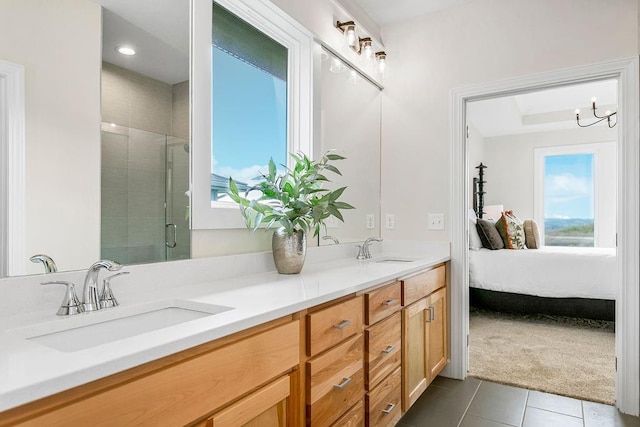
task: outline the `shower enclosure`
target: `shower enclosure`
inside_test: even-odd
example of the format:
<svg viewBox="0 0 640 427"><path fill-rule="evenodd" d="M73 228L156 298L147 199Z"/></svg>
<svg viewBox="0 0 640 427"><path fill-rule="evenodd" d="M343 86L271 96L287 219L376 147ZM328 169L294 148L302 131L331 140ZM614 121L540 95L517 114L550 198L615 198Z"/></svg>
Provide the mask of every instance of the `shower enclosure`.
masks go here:
<svg viewBox="0 0 640 427"><path fill-rule="evenodd" d="M137 264L190 258L189 203L189 140L103 122L101 135L102 145L101 178L101 257L125 264Z"/></svg>

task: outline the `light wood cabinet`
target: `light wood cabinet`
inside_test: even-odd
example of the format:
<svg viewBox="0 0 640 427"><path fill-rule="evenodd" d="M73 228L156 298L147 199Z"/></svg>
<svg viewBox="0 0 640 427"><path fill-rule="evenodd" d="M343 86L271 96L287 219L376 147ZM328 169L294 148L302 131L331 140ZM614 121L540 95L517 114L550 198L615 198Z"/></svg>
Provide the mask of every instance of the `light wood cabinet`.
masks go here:
<svg viewBox="0 0 640 427"><path fill-rule="evenodd" d="M324 351L350 337L362 331L363 323L363 306L362 297L355 297L307 315L307 354L312 357Z"/></svg>
<svg viewBox="0 0 640 427"><path fill-rule="evenodd" d="M187 425L203 418L264 384L291 371L298 366L300 360L299 321L292 321L242 339L222 339L221 342L229 344L193 356L190 350L168 357L164 361L152 362L150 367L142 366L139 370L150 370L145 374L131 376L126 372L113 379L105 379L111 386L99 383L82 386L82 392L70 391L24 408L17 408L16 413L22 411L22 421L11 422L11 417L6 418L7 425L52 426L86 425L97 426L152 425ZM248 402L243 408L255 408ZM284 389L284 382L279 382L280 389ZM60 407L60 401L66 402Z"/></svg>
<svg viewBox="0 0 640 427"><path fill-rule="evenodd" d="M363 399L365 375L364 370L363 296L358 296L312 311L306 315L306 329L307 355L311 357L306 362L306 385L305 389L306 403L306 424L315 427L329 426L348 414L349 423L356 425L359 417L355 414L357 403Z"/></svg>
<svg viewBox="0 0 640 427"><path fill-rule="evenodd" d="M402 414L401 405L401 352L402 348L401 301L401 282L395 282L365 293L365 322L368 326L365 331L365 364L366 380L365 411L365 426L370 427L380 427L393 426L400 418Z"/></svg>
<svg viewBox="0 0 640 427"><path fill-rule="evenodd" d="M313 426L381 427L394 426L448 362L446 270L444 264L407 278L326 303L140 366L2 413L0 417L0 427L19 425L42 426L93 425L186 425L201 427L252 426L281 427Z"/></svg>
<svg viewBox="0 0 640 427"><path fill-rule="evenodd" d="M287 401L290 394L290 381L289 376L285 376L264 387L232 405L228 408L214 415L207 421L206 426L211 427L283 427L287 426Z"/></svg>
<svg viewBox="0 0 640 427"><path fill-rule="evenodd" d="M447 306L445 268L443 265L431 270L411 277L403 281L403 299L410 303L402 309L402 346L403 350L402 361L403 382L402 389L402 409L405 413L426 389L431 382L442 370L448 362L447 317ZM423 293L421 298L416 300L421 291Z"/></svg>
<svg viewBox="0 0 640 427"><path fill-rule="evenodd" d="M428 357L429 384L439 374L446 365L448 361L447 316L447 301L446 288L442 288L430 295L427 308L430 312L431 317L427 329Z"/></svg>
<svg viewBox="0 0 640 427"><path fill-rule="evenodd" d="M401 404L401 370L399 365L396 370L371 391L366 395L366 404L367 426L374 427L372 426L381 427L394 426L400 419L402 415Z"/></svg>

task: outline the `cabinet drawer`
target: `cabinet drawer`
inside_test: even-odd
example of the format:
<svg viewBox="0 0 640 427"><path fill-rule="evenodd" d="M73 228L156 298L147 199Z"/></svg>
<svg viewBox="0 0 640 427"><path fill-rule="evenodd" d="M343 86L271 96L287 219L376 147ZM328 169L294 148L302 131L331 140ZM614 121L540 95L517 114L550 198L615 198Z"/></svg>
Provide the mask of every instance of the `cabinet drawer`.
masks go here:
<svg viewBox="0 0 640 427"><path fill-rule="evenodd" d="M307 315L307 354L312 357L352 336L361 332L363 324L363 299L361 295L357 297Z"/></svg>
<svg viewBox="0 0 640 427"><path fill-rule="evenodd" d="M307 361L307 416L313 426L323 426L330 425L343 414L361 398L364 392L363 351L364 339L362 333L312 360Z"/></svg>
<svg viewBox="0 0 640 427"><path fill-rule="evenodd" d="M124 385L113 388L28 421L28 425L58 426L81 425L101 426L106 425L186 425L279 376L299 364L299 321L294 321L233 343L134 380Z"/></svg>
<svg viewBox="0 0 640 427"><path fill-rule="evenodd" d="M365 353L366 385L368 391L374 387L386 376L401 364L401 313L397 312L390 317L368 328L365 332Z"/></svg>
<svg viewBox="0 0 640 427"><path fill-rule="evenodd" d="M378 427L387 426L394 426L400 419L402 414L401 409L401 369L397 368L392 374L370 392L366 396L366 409L368 420L368 426L374 426Z"/></svg>
<svg viewBox="0 0 640 427"><path fill-rule="evenodd" d="M333 424L332 423L332 427L365 427L364 414L364 404L362 400L361 400L344 415Z"/></svg>
<svg viewBox="0 0 640 427"><path fill-rule="evenodd" d="M286 401L290 394L290 377L287 375L251 394L233 405L210 418L207 427L259 426L262 427L283 427L287 425L286 410Z"/></svg>
<svg viewBox="0 0 640 427"><path fill-rule="evenodd" d="M425 272L406 278L402 280L402 303L404 307L435 291L440 288L445 286L446 282L445 268L444 264Z"/></svg>
<svg viewBox="0 0 640 427"><path fill-rule="evenodd" d="M387 317L401 308L401 287L400 282L396 282L389 285L371 291L364 294L365 300L365 321L366 325L371 325Z"/></svg>

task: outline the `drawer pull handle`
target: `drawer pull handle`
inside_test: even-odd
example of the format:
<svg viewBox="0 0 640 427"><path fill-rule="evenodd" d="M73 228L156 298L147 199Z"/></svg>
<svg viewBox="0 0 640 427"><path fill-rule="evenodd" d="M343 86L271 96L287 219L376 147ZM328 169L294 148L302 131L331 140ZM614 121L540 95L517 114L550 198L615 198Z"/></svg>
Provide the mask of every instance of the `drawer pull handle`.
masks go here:
<svg viewBox="0 0 640 427"><path fill-rule="evenodd" d="M381 352L386 353L388 354L392 352L395 348L395 346L393 345L389 345Z"/></svg>
<svg viewBox="0 0 640 427"><path fill-rule="evenodd" d="M339 389L344 389L352 380L351 376L347 378L344 378L342 382L340 384L334 385L334 388Z"/></svg>
<svg viewBox="0 0 640 427"><path fill-rule="evenodd" d="M393 411L396 406L396 404L394 403L389 403L387 406L387 408L381 411L385 414L389 414Z"/></svg>
<svg viewBox="0 0 640 427"><path fill-rule="evenodd" d="M395 299L390 299L385 301L381 304L383 305L388 306L394 305L396 301Z"/></svg>
<svg viewBox="0 0 640 427"><path fill-rule="evenodd" d="M434 307L428 307L427 309L429 313L427 317L426 322L429 323L435 320L435 311Z"/></svg>
<svg viewBox="0 0 640 427"><path fill-rule="evenodd" d="M338 329L343 329L351 324L351 321L349 320L344 320L338 324L332 326L335 328Z"/></svg>

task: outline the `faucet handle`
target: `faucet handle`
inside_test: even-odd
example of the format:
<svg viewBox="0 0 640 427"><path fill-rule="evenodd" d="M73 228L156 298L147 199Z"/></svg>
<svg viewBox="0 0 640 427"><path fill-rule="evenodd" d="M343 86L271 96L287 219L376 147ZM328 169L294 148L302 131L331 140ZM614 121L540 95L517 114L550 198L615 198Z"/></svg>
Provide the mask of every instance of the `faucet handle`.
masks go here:
<svg viewBox="0 0 640 427"><path fill-rule="evenodd" d="M63 300L60 307L57 312L57 315L61 316L65 316L78 314L84 312L84 309L77 296L75 290L75 286L72 282L64 281L50 281L41 283L41 285L46 285L57 284L66 285L67 289Z"/></svg>
<svg viewBox="0 0 640 427"><path fill-rule="evenodd" d="M119 305L112 291L110 283L112 279L121 276L130 274L130 272L125 271L112 275L108 277L103 280L103 291L100 297L100 304L101 308L109 308L114 307Z"/></svg>

